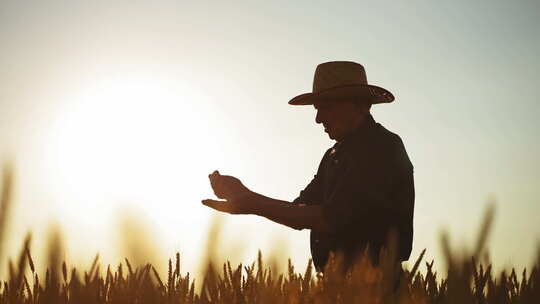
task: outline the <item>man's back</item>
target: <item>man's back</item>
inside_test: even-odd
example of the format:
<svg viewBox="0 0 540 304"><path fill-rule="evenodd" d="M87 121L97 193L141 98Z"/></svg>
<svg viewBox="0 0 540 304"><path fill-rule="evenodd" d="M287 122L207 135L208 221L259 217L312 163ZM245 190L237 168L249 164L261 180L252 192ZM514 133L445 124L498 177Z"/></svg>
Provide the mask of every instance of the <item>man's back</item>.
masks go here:
<svg viewBox="0 0 540 304"><path fill-rule="evenodd" d="M366 123L326 152L322 159L315 177L294 202L301 203L322 205L325 217L332 228L331 232L324 233L312 230L311 235L311 248L313 260L318 269L322 269L326 263L330 251L341 251L349 261L369 245L371 260L377 264L379 250L384 246L390 233L395 232L398 242L400 260L407 260L412 248L414 196L413 168L400 138L374 121L369 115Z"/></svg>

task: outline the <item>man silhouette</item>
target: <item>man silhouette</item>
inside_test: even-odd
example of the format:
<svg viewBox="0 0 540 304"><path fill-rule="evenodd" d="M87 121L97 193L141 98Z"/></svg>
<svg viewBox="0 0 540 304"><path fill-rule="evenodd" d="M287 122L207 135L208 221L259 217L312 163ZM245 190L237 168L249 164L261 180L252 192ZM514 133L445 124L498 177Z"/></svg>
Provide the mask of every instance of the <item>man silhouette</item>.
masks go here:
<svg viewBox="0 0 540 304"><path fill-rule="evenodd" d="M409 259L412 246L414 197L413 168L400 137L373 120L370 110L372 104L394 102L394 96L386 89L368 84L364 67L358 63L339 61L320 64L316 68L312 92L299 95L289 101L290 105L313 105L317 112L315 122L324 126L324 131L337 143L323 155L315 176L307 186L293 202L273 199L251 191L235 177L222 175L216 170L209 177L215 195L225 201L203 200L203 204L217 210L233 214L255 214L295 229L311 229L310 242L313 261L319 272L324 269L330 252L342 253L348 267L360 253L367 252L372 263L378 264L380 250L388 245L390 239L397 248L396 262Z"/></svg>

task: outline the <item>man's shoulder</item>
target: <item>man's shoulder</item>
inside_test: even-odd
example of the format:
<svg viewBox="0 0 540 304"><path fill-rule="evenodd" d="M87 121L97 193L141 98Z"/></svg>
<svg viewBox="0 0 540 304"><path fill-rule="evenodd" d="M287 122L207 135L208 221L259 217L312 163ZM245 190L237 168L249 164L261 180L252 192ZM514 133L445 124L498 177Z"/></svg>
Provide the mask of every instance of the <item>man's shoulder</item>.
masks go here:
<svg viewBox="0 0 540 304"><path fill-rule="evenodd" d="M376 151L382 155L389 157L388 158L391 162L400 164L400 166L404 166L407 168L412 168L412 164L410 160L401 137L397 134L390 131L383 126L377 123L378 127L376 132L379 145L379 150Z"/></svg>
<svg viewBox="0 0 540 304"><path fill-rule="evenodd" d="M377 123L376 126L374 133L376 138L381 142L388 145L399 146L403 146L403 142L400 136L397 134L389 130L379 123Z"/></svg>
<svg viewBox="0 0 540 304"><path fill-rule="evenodd" d="M379 123L376 123L370 131L368 136L356 139L354 143L350 147L346 153L348 158L353 162L361 162L384 163L389 165L397 161L402 162L410 162L401 137L397 134L389 130Z"/></svg>
<svg viewBox="0 0 540 304"><path fill-rule="evenodd" d="M367 136L355 139L352 150L361 150L365 151L376 150L386 151L396 149L403 147L403 141L399 135L389 130L379 123L375 123L371 129Z"/></svg>

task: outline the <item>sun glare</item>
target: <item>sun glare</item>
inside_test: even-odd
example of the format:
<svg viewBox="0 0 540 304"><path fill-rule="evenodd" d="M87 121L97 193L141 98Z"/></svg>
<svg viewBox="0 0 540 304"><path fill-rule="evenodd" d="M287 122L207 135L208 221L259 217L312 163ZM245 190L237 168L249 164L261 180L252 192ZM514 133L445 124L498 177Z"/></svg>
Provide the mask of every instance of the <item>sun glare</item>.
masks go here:
<svg viewBox="0 0 540 304"><path fill-rule="evenodd" d="M209 171L218 161L219 156L208 147L209 138L213 133L212 120L205 117L212 116L213 110L209 98L197 90L170 80L130 76L111 79L90 86L65 103L65 107L60 110L51 130L49 147L47 153L52 170L51 187L58 201L57 212L65 224L92 230L93 234L101 232L107 233L126 209L135 209L158 230L160 237L173 239L193 247L199 241L193 233L189 239L179 240L178 232L181 225L206 223L208 214L200 205L199 201L210 193L206 177ZM204 225L201 233L205 232Z"/></svg>

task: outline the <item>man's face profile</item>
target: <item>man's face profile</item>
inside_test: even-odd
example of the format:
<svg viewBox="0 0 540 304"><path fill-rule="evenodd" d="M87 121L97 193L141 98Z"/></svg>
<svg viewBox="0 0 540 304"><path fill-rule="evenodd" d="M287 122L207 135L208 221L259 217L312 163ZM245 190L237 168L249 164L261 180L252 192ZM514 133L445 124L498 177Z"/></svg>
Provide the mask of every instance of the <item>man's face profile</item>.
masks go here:
<svg viewBox="0 0 540 304"><path fill-rule="evenodd" d="M313 107L317 110L316 119L317 124L322 123L324 127L324 131L327 132L330 138L339 141L343 139L345 135L354 129L363 118L365 113L362 106L350 100L343 101L334 101L315 103Z"/></svg>

